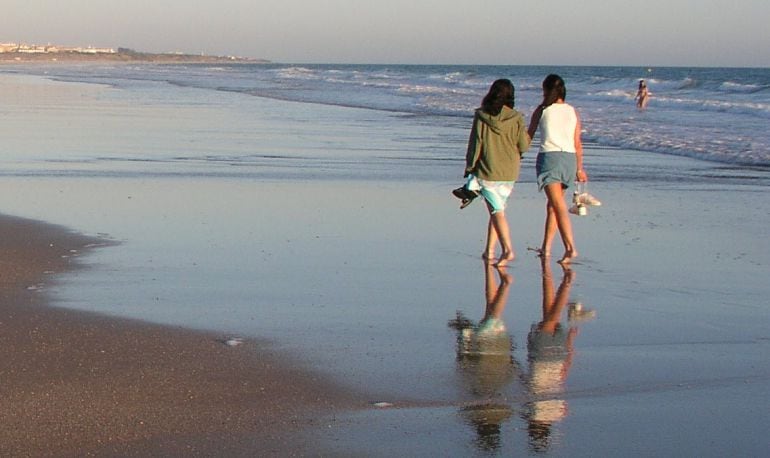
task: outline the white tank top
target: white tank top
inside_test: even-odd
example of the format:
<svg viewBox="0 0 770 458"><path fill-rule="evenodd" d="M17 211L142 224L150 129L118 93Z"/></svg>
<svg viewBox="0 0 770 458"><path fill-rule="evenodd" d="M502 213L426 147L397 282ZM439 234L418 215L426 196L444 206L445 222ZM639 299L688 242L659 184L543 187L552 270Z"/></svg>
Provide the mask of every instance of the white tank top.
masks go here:
<svg viewBox="0 0 770 458"><path fill-rule="evenodd" d="M577 124L577 116L574 109L571 105L564 103L555 103L543 110L539 125L541 140L540 152L566 152L575 153L575 131Z"/></svg>

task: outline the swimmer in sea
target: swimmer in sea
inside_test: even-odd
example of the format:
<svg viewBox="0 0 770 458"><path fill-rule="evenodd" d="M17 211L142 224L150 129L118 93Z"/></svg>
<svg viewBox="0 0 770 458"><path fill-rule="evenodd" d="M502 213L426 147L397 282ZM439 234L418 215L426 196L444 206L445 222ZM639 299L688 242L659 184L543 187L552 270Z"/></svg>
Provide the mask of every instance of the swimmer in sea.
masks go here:
<svg viewBox="0 0 770 458"><path fill-rule="evenodd" d="M639 83L638 91L634 99L637 101L637 107L640 111L646 109L648 103L649 97L649 92L645 80L641 79Z"/></svg>

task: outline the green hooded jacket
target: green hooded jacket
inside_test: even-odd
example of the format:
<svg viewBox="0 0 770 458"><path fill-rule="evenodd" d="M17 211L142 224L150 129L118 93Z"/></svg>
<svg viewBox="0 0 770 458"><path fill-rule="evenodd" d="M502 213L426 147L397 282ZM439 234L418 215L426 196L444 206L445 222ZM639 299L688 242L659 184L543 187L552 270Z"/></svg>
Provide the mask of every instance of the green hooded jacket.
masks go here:
<svg viewBox="0 0 770 458"><path fill-rule="evenodd" d="M529 147L531 140L527 133L523 115L514 109L504 106L498 115L494 116L477 109L475 114L467 149L465 175L473 174L479 179L491 181L518 181L521 157Z"/></svg>

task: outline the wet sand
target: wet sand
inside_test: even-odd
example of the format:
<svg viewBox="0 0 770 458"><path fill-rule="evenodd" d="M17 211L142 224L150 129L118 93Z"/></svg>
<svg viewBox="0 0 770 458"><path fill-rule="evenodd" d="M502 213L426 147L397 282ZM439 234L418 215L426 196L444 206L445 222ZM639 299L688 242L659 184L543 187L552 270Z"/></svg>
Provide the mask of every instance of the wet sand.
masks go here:
<svg viewBox="0 0 770 458"><path fill-rule="evenodd" d="M210 455L457 456L548 454L554 456L638 455L693 456L767 456L765 395L770 385L766 229L770 223L767 172L635 151L587 148L586 164L592 180L589 189L605 203L573 221L581 255L569 277L552 259L549 285L545 285L541 263L526 249L540 244L544 207L534 181L534 154L527 155L508 214L518 258L506 271L512 276L506 298L497 308L511 342L487 355L472 339L486 311L487 273L479 259L488 215L479 201L463 211L449 192L460 180L462 161L397 168L392 160L378 162L385 173L351 179L327 164L288 160L242 178L227 166L225 178L196 173L219 167L209 162L161 160L149 166L133 159L157 150L174 159L195 151L237 148L228 137L245 138L247 152L273 158L274 149L323 156L331 147L319 138L294 136L293 126L336 128L321 139L370 145L393 134L368 124L357 130L345 110L314 105L297 118L279 102L217 94L215 106L178 107L189 93L173 92L170 105L141 103L105 88L9 77L5 97L4 146L19 162L7 164L0 186L0 207L6 212L109 235L126 243L93 250L80 260L91 268L51 277L40 272L59 271L43 263L28 280L9 290L3 325L8 372L19 378L3 386L2 454ZM529 339L544 316L544 298L567 282L571 291L556 315L568 338L557 341L556 361L538 361ZM220 344L223 336L132 322L46 307L49 297L54 305L200 329L234 329L255 339L235 348ZM8 230L8 246L15 250L28 246L26 226ZM374 394L364 404L323 380ZM596 314L590 320L573 320L570 304L579 302ZM471 327L447 326L460 310ZM29 136L28 125L52 132L51 138ZM61 112L78 128L60 128ZM385 400L392 408L357 408ZM262 132L280 132L278 145ZM92 165L90 157L119 159ZM75 249L91 242L75 237Z"/></svg>
<svg viewBox="0 0 770 458"><path fill-rule="evenodd" d="M353 395L308 372L297 370L296 365L272 351L268 343L250 340L234 347L223 344L221 336L116 319L50 307L45 292L61 272L78 269L77 256L104 242L82 236L60 227L29 220L2 216L0 220L0 346L2 353L0 360L0 456L71 456L98 455L171 456L208 455L245 456L302 454L309 445L296 432L319 421L337 409L360 405Z"/></svg>

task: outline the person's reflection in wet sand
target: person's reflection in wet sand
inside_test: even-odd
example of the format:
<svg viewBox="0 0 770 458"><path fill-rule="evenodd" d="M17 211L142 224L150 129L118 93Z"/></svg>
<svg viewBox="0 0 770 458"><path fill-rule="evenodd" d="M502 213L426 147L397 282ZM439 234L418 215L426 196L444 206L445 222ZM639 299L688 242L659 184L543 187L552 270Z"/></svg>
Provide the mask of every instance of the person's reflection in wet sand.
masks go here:
<svg viewBox="0 0 770 458"><path fill-rule="evenodd" d="M463 418L474 427L477 433L475 444L478 449L485 452L493 452L499 449L501 425L512 416L513 410L501 392L515 377L517 366L513 357L513 340L509 334L502 319L513 278L504 268L497 268L486 261L485 266L485 289L486 303L483 318L476 325L459 311L455 320L450 321L449 326L457 330L457 365L464 385L476 400L473 404L462 408L460 412Z"/></svg>
<svg viewBox="0 0 770 458"><path fill-rule="evenodd" d="M568 405L563 396L564 386L571 366L574 353L574 341L579 329L571 324L566 330L561 321L562 312L567 306L570 323L593 317L593 311L584 310L580 304L568 304L570 291L574 277L573 271L568 267L563 266L563 276L558 290L554 290L554 283L548 258L542 258L542 321L533 325L528 336L528 350L529 372L526 382L532 399L525 411L531 448L536 452L547 452L550 445L553 425L565 418L568 412Z"/></svg>

